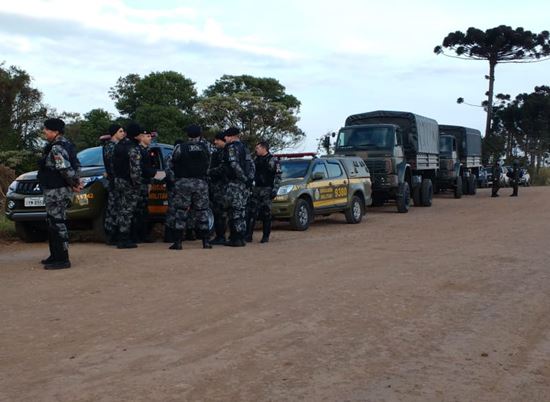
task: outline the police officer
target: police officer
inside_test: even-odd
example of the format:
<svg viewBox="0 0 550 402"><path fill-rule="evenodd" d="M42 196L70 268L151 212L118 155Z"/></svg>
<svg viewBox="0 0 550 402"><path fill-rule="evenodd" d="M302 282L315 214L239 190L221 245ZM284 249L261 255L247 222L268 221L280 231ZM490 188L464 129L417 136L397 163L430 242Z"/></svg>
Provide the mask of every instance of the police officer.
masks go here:
<svg viewBox="0 0 550 402"><path fill-rule="evenodd" d="M249 204L249 218L247 222L247 242L252 242L255 223L257 218L262 220L263 235L260 243L265 243L269 241L272 220L271 211L272 200L277 194L281 180L281 170L279 160L269 152L269 144L263 141L256 144L255 151L256 156L254 160L255 166L255 172L254 187L252 187L252 195Z"/></svg>
<svg viewBox="0 0 550 402"><path fill-rule="evenodd" d="M512 194L509 196L516 197L518 196L518 190L521 173L519 163L517 159L513 161L512 170L507 172L508 177L510 177L513 190Z"/></svg>
<svg viewBox="0 0 550 402"><path fill-rule="evenodd" d="M106 236L106 243L109 245L115 245L118 230L117 225L117 214L115 205L113 159L115 145L127 135L121 125L117 124L110 124L108 131L111 140L105 142L103 146L103 158L105 169L105 174L107 181L107 206L105 212L104 228Z"/></svg>
<svg viewBox="0 0 550 402"><path fill-rule="evenodd" d="M210 200L214 217L214 227L216 236L210 243L213 245L225 245L226 241L225 235L227 223L225 199L225 172L223 166L223 155L225 144L225 136L223 132L219 132L215 135L214 142L215 150L212 154L208 175Z"/></svg>
<svg viewBox="0 0 550 402"><path fill-rule="evenodd" d="M174 173L170 166L171 166L172 153L166 158L165 169L165 183L167 194L167 209L165 221L164 240L165 243L171 243L174 241L173 237L173 233L175 229L175 219L174 196L175 178ZM174 143L174 149L178 144L182 144L184 141L178 138Z"/></svg>
<svg viewBox="0 0 550 402"><path fill-rule="evenodd" d="M135 238L137 242L151 243L152 241L149 236L147 219L148 213L149 189L153 178L156 174L156 169L153 167L149 149L152 139L151 132L144 130L136 138L139 144L139 148L141 155L141 168L142 180L140 185L139 198L134 217L134 228Z"/></svg>
<svg viewBox="0 0 550 402"><path fill-rule="evenodd" d="M183 237L190 214L190 208L195 212L195 227L202 240L203 248L207 249L211 248L208 230L209 199L207 177L208 168L210 163L210 156L207 148L200 138L202 131L198 125L191 125L185 128L189 140L176 146L170 160L170 168L174 174L175 180L174 197L175 219L174 242L169 248L175 250L181 250Z"/></svg>
<svg viewBox="0 0 550 402"><path fill-rule="evenodd" d="M115 182L115 203L118 216L117 222L119 233L117 248L122 249L138 247L131 239L132 220L135 214L140 195L140 190L142 181L141 160L141 153L136 138L145 131L136 123L132 122L127 126L126 130L127 136L115 146L113 161Z"/></svg>
<svg viewBox="0 0 550 402"><path fill-rule="evenodd" d="M222 163L224 167L225 173L227 179L225 193L230 230L230 239L225 245L235 247L241 247L246 245L245 241L246 231L246 210L249 193L248 186L252 181L250 177L250 168L246 160L251 158L245 146L240 140L240 130L235 127L230 127L224 132L226 143L224 150Z"/></svg>
<svg viewBox="0 0 550 402"><path fill-rule="evenodd" d="M502 169L500 165L500 160L496 159L493 166L492 173L493 177L492 188L492 193L491 197L499 197L498 192L500 188L500 179L502 171Z"/></svg>
<svg viewBox="0 0 550 402"><path fill-rule="evenodd" d="M43 133L47 143L43 151L42 157L39 162L38 180L43 191L47 217L50 256L41 262L46 270L71 268L68 252L68 246L69 236L66 224L66 208L70 205L73 192L79 192L82 188L79 178L80 165L76 156L76 150L73 144L63 136L65 124L61 119L55 118L45 120Z"/></svg>

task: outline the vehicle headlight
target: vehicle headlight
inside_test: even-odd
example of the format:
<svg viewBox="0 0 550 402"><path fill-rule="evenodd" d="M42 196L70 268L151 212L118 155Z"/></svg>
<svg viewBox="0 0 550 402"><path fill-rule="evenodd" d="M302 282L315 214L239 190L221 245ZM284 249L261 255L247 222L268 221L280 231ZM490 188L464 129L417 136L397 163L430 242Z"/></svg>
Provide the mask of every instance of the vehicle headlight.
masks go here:
<svg viewBox="0 0 550 402"><path fill-rule="evenodd" d="M104 177L101 175L96 175L98 176L93 176L81 178L81 182L84 188L89 186L98 180L100 180Z"/></svg>
<svg viewBox="0 0 550 402"><path fill-rule="evenodd" d="M287 195L293 190L295 186L293 185L284 185L279 188L277 192L277 196L280 196Z"/></svg>
<svg viewBox="0 0 550 402"><path fill-rule="evenodd" d="M7 190L6 196L10 196L12 194L16 192L18 183L15 179L9 186Z"/></svg>

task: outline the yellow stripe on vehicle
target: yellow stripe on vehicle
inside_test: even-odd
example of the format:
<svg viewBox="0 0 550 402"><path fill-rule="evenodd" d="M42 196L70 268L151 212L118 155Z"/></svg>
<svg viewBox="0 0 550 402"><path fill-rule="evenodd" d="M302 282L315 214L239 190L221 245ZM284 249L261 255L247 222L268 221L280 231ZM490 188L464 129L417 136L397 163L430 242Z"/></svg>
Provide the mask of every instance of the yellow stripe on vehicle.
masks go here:
<svg viewBox="0 0 550 402"><path fill-rule="evenodd" d="M347 202L347 198L345 197L343 198L339 198L316 201L314 201L314 207L332 206Z"/></svg>

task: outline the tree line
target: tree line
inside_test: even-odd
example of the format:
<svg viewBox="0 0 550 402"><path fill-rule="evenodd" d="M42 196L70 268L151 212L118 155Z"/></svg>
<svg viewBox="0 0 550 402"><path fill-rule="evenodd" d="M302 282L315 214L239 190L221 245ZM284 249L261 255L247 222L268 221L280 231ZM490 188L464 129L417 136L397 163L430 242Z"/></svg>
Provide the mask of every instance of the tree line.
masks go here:
<svg viewBox="0 0 550 402"><path fill-rule="evenodd" d="M261 140L268 141L275 150L291 147L301 142L306 134L297 126L301 102L294 96L286 93L286 89L277 79L255 77L248 75L223 75L199 95L194 82L180 73L173 71L153 72L144 76L132 74L119 78L109 91L108 95L113 101L119 115L115 116L102 108L95 108L84 114L69 112L59 112L43 103L41 92L32 86L32 80L28 73L16 66L6 67L0 63L0 151L34 151L39 145L42 124L46 116L62 117L67 122L66 135L81 149L97 145L99 136L106 133L109 125L114 121L124 125L131 120L136 121L149 130L158 132L162 142L171 143L182 136L182 130L187 124L198 123L207 129L206 136L213 136L216 130L223 129L230 125L239 127L242 131L244 140L252 145Z"/></svg>

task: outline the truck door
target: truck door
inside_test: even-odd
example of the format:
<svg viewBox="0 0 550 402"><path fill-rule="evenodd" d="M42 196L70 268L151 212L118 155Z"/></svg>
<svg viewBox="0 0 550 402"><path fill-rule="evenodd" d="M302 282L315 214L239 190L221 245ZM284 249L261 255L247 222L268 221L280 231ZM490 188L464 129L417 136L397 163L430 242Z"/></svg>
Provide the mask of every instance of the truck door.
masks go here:
<svg viewBox="0 0 550 402"><path fill-rule="evenodd" d="M348 189L349 181L345 173L343 168L339 162L335 160L329 160L326 162L329 178L329 184L332 188L333 192L333 206L341 207L346 205L348 201Z"/></svg>
<svg viewBox="0 0 550 402"><path fill-rule="evenodd" d="M312 181L306 186L313 190L313 204L315 209L326 209L332 207L334 203L333 197L334 199L333 189L330 181L328 177L328 172L324 161L315 161L314 164L311 175Z"/></svg>

